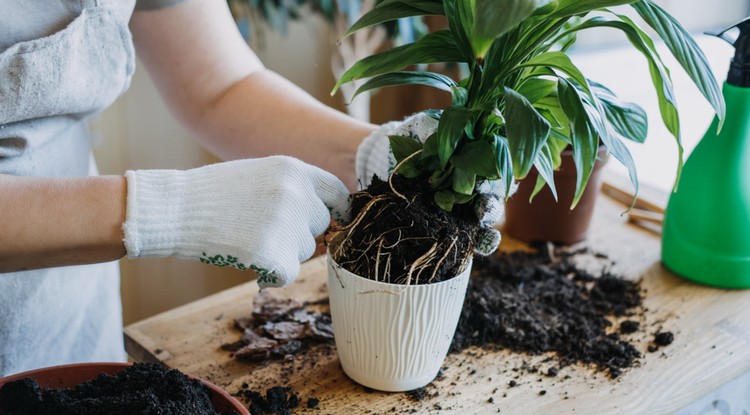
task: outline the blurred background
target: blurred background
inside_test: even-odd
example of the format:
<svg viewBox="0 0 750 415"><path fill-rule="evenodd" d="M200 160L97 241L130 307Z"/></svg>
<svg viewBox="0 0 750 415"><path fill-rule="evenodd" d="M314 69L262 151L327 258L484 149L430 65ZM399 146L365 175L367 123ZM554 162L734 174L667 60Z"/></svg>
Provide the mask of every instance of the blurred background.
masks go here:
<svg viewBox="0 0 750 415"><path fill-rule="evenodd" d="M419 110L443 106L451 101L447 94L424 87L385 89L370 96L361 96L349 104L350 90L332 97L329 93L338 75L356 60L390 44L402 42L420 34L430 25L441 25L439 21L405 21L339 42L340 36L361 10L372 7L371 0L227 0L235 16L238 27L266 66L289 79L324 103L362 119L378 123L400 118ZM97 160L101 174L122 174L129 169L169 168L187 169L219 161L214 156L200 148L190 133L176 123L162 102L143 67L139 65L129 91L111 107L91 120ZM674 142L661 122L645 59L630 47L622 34L615 30L598 29L582 33L572 54L574 61L589 78L609 87L623 99L639 103L649 114L649 137L644 145L630 145L642 183L668 190L673 185L677 162ZM252 279L254 274L205 265L201 263L168 259L121 260L123 302L125 325ZM733 50L726 42L701 33L726 27L750 14L750 0L655 0L658 4L678 19L694 35L704 51L718 80L723 83ZM682 132L686 154L698 143L713 117L710 107L673 60L664 59L671 69L682 125ZM625 174L625 169L612 160L606 168L617 174ZM660 48L662 57L671 57L665 48ZM632 14L625 8L619 11Z"/></svg>

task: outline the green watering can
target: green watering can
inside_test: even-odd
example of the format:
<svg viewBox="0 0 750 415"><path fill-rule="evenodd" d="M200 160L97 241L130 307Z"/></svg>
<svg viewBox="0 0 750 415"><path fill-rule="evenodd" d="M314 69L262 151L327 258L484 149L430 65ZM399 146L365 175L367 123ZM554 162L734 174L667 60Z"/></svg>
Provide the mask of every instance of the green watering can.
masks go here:
<svg viewBox="0 0 750 415"><path fill-rule="evenodd" d="M690 280L709 285L728 288L750 288L750 17L715 35L730 42L736 49L723 90L727 110L723 128L717 133L719 123L716 117L705 135L686 161L676 192L671 195L665 215L662 237L662 260L665 266L674 272ZM725 32L735 27L739 28L739 35L736 40L730 39Z"/></svg>

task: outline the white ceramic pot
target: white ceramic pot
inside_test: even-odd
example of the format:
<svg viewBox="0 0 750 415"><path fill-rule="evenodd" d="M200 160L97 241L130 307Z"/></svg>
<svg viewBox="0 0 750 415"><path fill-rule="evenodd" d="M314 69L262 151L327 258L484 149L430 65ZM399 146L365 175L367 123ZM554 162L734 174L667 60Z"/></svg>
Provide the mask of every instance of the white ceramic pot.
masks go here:
<svg viewBox="0 0 750 415"><path fill-rule="evenodd" d="M337 350L343 370L353 380L370 388L383 391L408 391L427 385L436 377L448 352L462 309L471 269L471 261L459 276L439 283L408 286L378 282L356 275L344 269L333 260L329 253L327 258L328 264L330 304Z"/></svg>

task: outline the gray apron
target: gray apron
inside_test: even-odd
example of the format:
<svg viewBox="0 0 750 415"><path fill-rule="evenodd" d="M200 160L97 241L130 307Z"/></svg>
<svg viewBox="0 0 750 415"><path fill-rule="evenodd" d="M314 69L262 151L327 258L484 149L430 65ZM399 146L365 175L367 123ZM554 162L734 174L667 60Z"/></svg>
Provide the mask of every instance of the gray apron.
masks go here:
<svg viewBox="0 0 750 415"><path fill-rule="evenodd" d="M122 0L81 0L82 12L63 30L46 37L18 43L0 53L0 174L44 177L63 176L83 176L95 174L90 139L83 118L108 106L128 87L134 68L134 51L127 23L129 16L123 16L115 3ZM125 357L123 346L118 264L111 263L0 274L0 376L45 366L86 361L122 361Z"/></svg>

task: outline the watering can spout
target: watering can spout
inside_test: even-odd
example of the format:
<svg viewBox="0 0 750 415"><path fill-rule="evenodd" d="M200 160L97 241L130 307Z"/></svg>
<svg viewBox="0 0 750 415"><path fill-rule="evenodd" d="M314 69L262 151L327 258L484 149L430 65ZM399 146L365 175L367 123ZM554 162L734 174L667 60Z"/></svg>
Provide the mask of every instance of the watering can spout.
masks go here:
<svg viewBox="0 0 750 415"><path fill-rule="evenodd" d="M713 32L705 32L709 35L719 37L727 42L735 48L735 53L730 65L729 72L727 78L727 83L741 87L750 87L750 17L748 17L722 30Z"/></svg>

